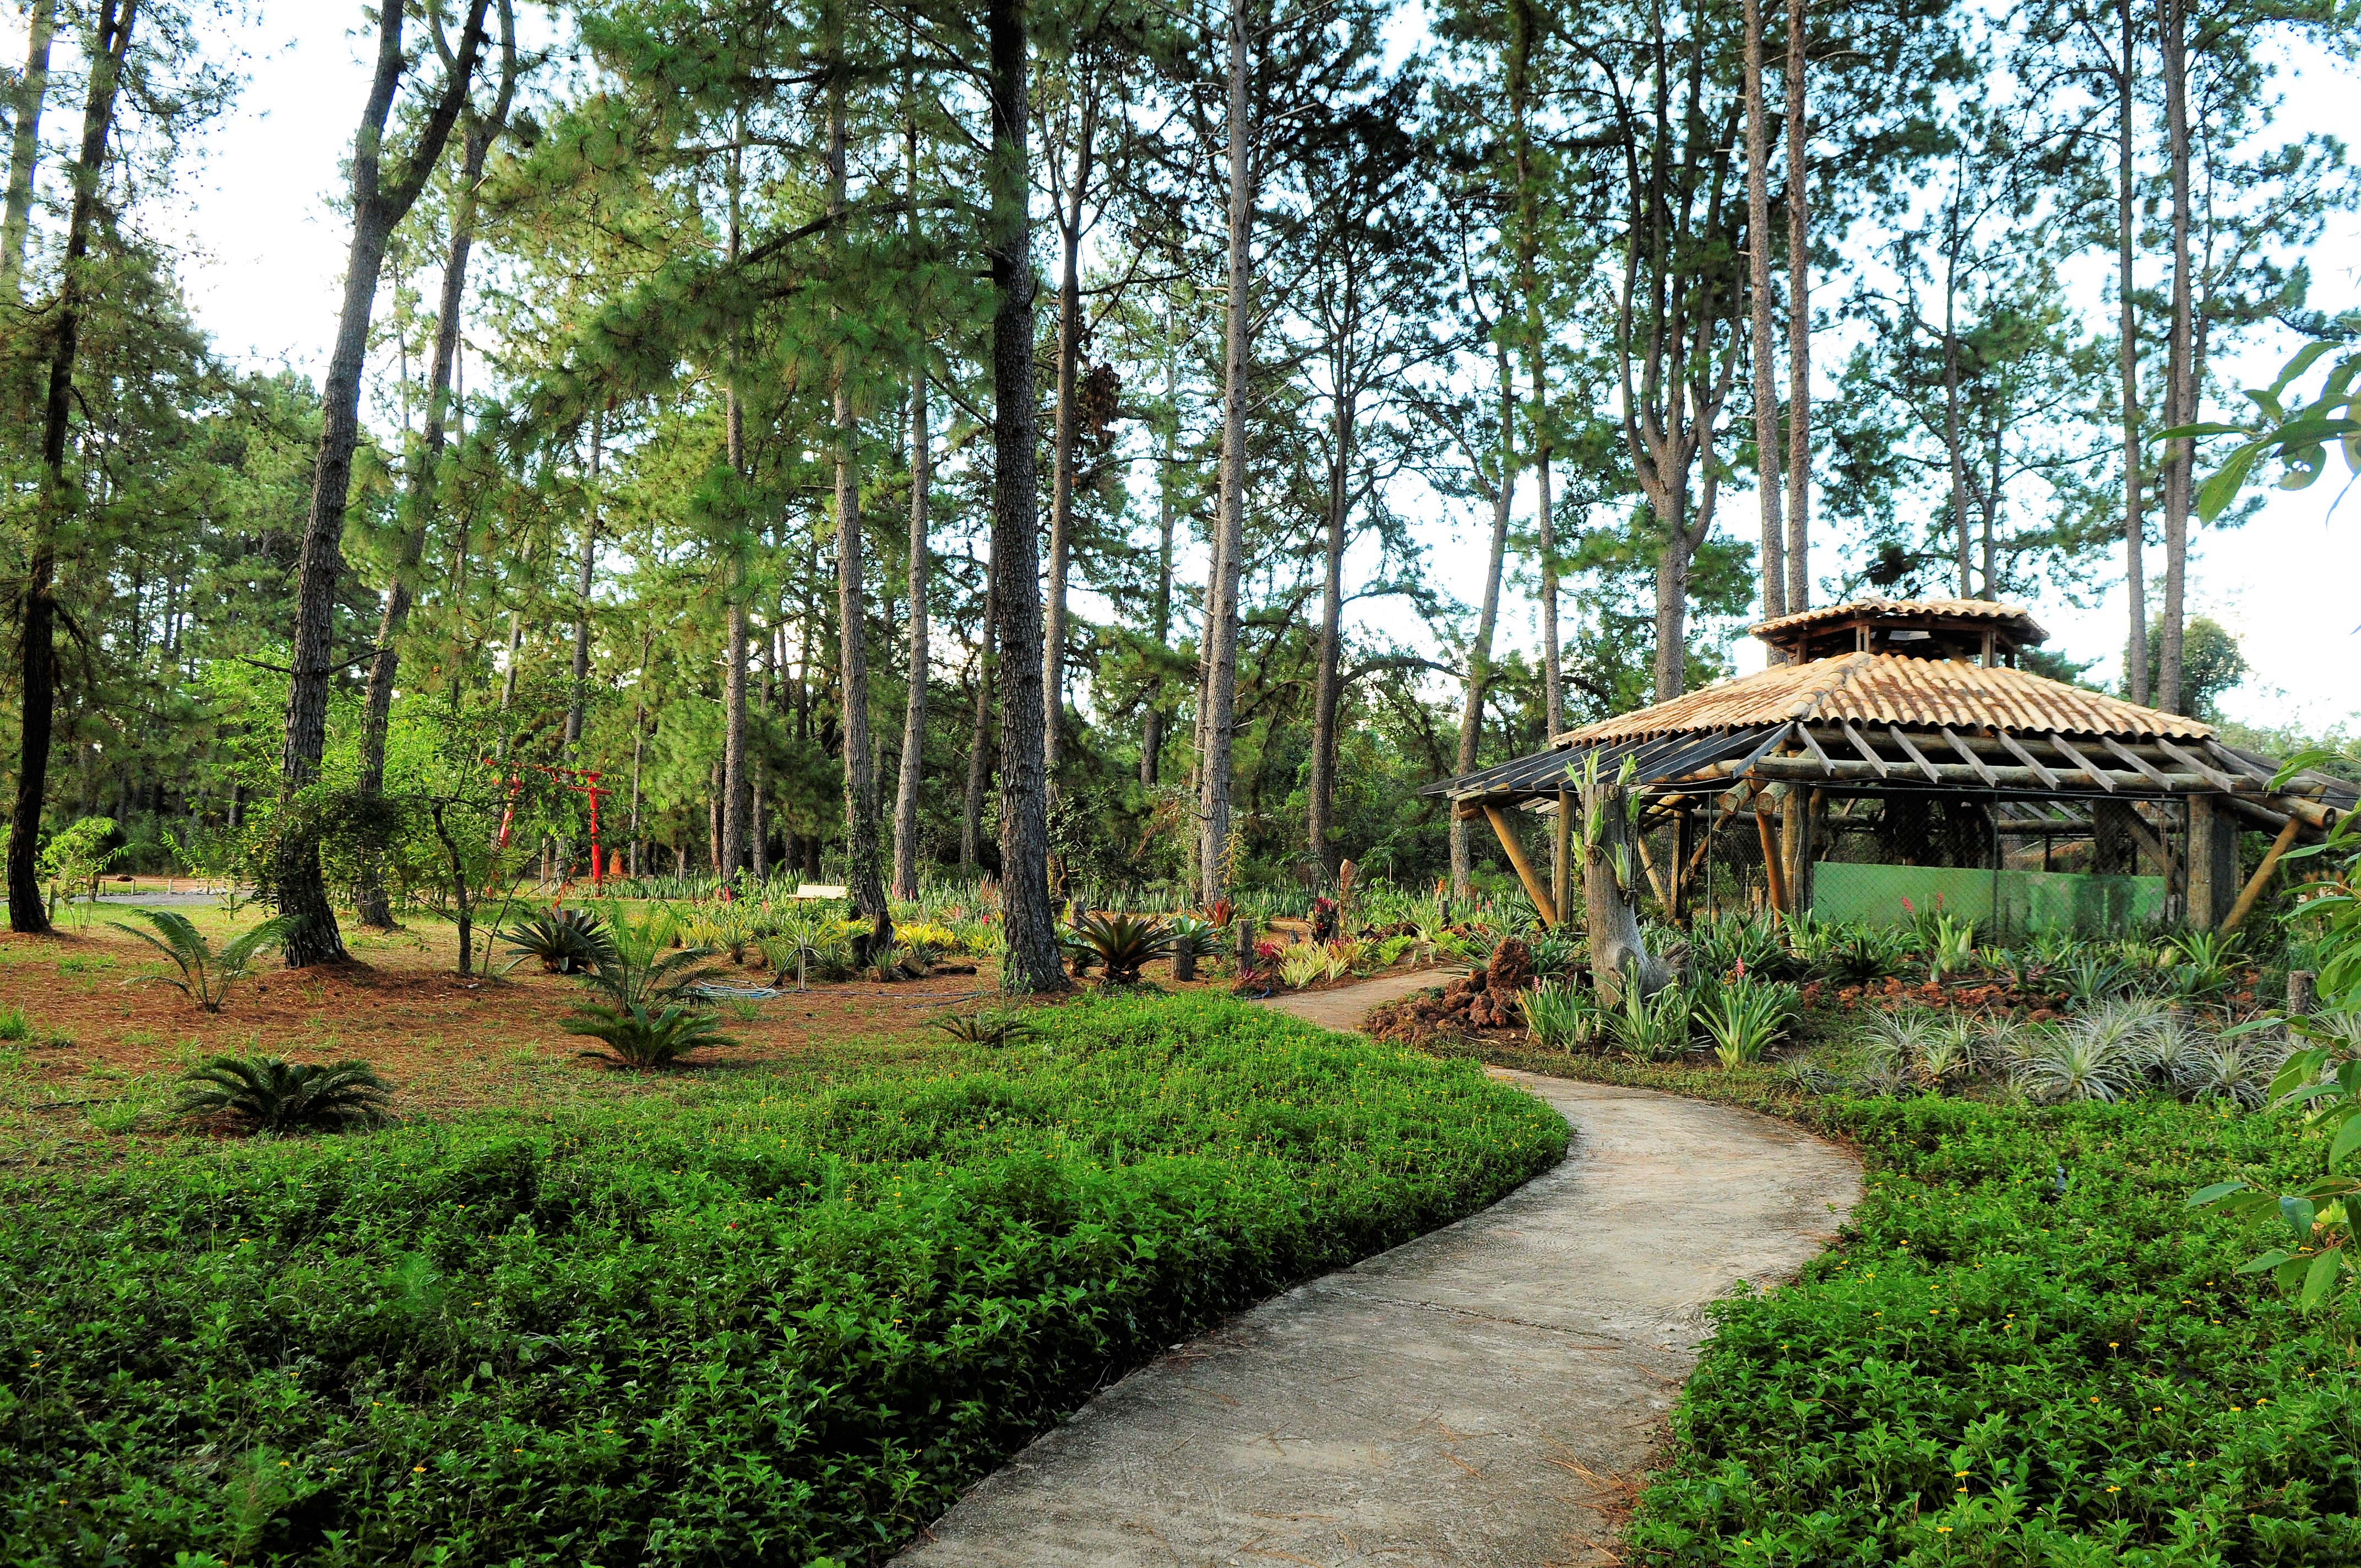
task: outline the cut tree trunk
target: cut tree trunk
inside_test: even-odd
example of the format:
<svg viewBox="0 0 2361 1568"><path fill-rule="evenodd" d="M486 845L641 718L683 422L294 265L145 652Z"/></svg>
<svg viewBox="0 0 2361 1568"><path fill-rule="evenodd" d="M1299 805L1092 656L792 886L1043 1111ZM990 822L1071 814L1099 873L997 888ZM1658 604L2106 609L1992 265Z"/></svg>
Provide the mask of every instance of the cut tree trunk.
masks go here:
<svg viewBox="0 0 2361 1568"><path fill-rule="evenodd" d="M1595 985L1608 1005L1620 1004L1626 985L1636 982L1642 996L1651 996L1674 981L1673 965L1647 951L1631 892L1642 873L1628 813L1630 792L1608 779L1587 781L1577 793L1584 817L1579 839L1587 933Z"/></svg>

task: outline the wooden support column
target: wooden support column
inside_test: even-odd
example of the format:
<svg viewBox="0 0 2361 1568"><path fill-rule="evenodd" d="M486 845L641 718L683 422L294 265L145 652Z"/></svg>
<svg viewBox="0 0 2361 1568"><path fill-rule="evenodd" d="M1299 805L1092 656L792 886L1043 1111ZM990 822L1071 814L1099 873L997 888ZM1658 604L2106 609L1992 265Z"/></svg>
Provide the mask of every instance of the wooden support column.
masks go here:
<svg viewBox="0 0 2361 1568"><path fill-rule="evenodd" d="M1791 913L1808 915L1811 909L1815 862L1818 832L1826 812L1826 792L1814 788L1806 793L1808 801L1798 801L1805 807L1800 811L1795 861L1789 871L1788 884L1792 899Z"/></svg>
<svg viewBox="0 0 2361 1568"><path fill-rule="evenodd" d="M1576 800L1572 792L1562 786L1557 791L1557 810L1553 837L1552 894L1557 908L1562 913L1571 910L1572 904L1569 887L1572 820Z"/></svg>
<svg viewBox="0 0 2361 1568"><path fill-rule="evenodd" d="M2292 845L2302 825L2291 817L2276 838L2255 873L2243 889L2221 928L2225 932L2236 929L2250 912L2268 884L2283 855Z"/></svg>
<svg viewBox="0 0 2361 1568"><path fill-rule="evenodd" d="M1754 810L1764 863L1770 905L1775 919L1784 914L1786 903L1786 891L1777 837L1773 828L1771 815L1765 808L1765 797L1758 795L1754 803Z"/></svg>
<svg viewBox="0 0 2361 1568"><path fill-rule="evenodd" d="M1555 905L1524 854L1513 828L1504 811L1497 805L1487 803L1483 810L1528 895L1532 900L1545 927L1554 927L1559 923Z"/></svg>
<svg viewBox="0 0 2361 1568"><path fill-rule="evenodd" d="M1677 925L1683 920L1686 903L1686 884L1693 875L1695 868L1690 864L1691 812L1685 803L1673 816L1673 877L1667 919Z"/></svg>
<svg viewBox="0 0 2361 1568"><path fill-rule="evenodd" d="M2197 795L2189 800L2188 896L2188 925L2199 930L2221 929L2237 894L2237 822L2213 795Z"/></svg>

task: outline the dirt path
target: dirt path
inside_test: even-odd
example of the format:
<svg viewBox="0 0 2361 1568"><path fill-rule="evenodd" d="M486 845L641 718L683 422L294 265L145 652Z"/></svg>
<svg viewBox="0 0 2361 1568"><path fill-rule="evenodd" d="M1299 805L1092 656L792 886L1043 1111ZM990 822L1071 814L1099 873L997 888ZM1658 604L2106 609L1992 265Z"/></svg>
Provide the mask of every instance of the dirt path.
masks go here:
<svg viewBox="0 0 2361 1568"><path fill-rule="evenodd" d="M1707 1327L1701 1309L1737 1282L1783 1279L1823 1247L1860 1193L1858 1165L1835 1147L1765 1117L1656 1092L1503 1073L1564 1112L1578 1134L1566 1161L1484 1212L1266 1303L1122 1381L981 1485L897 1563L968 1568L1301 1563L1491 1564L1518 1568L1610 1563L1617 1521ZM1365 1011L1383 995L1349 998Z"/></svg>
<svg viewBox="0 0 2361 1568"><path fill-rule="evenodd" d="M1426 989L1442 986L1463 970L1456 969L1428 969L1387 975L1357 984L1324 991L1286 993L1272 996L1264 1004L1328 1029L1354 1033L1372 1008Z"/></svg>

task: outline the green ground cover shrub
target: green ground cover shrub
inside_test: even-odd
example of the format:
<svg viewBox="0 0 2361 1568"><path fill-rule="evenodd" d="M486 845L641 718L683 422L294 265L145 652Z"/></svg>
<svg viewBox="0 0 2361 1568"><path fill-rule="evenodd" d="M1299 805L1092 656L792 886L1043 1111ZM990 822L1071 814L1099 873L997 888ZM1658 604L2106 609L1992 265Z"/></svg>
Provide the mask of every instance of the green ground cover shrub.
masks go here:
<svg viewBox="0 0 2361 1568"><path fill-rule="evenodd" d="M1216 996L1107 998L1032 1014L1039 1032L953 1058L956 1070L868 1074L796 1096L758 1077L718 1079L708 1091L533 1117L489 1115L328 1139L167 1147L149 1162L9 1190L0 1213L0 1559L9 1563L789 1563L879 1561L974 1479L1113 1376L1248 1302L1487 1204L1563 1154L1565 1124L1543 1105L1457 1064L1351 1040Z"/></svg>
<svg viewBox="0 0 2361 1568"><path fill-rule="evenodd" d="M1637 1562L1688 1565L1967 1564L2309 1565L2361 1562L2361 1375L2333 1318L2302 1316L2268 1280L2235 1272L2257 1249L2255 1228L2186 1201L2196 1188L2234 1174L2277 1191L2317 1175L2325 1139L2294 1137L2295 1121L2150 1097L2044 1108L1941 1099L1854 1099L1783 1094L1767 1074L1640 1067L1583 1062L1582 1074L1748 1104L1814 1124L1863 1152L1868 1185L1841 1243L1792 1285L1716 1307L1717 1331L1678 1405L1667 1462L1643 1492L1630 1538Z"/></svg>

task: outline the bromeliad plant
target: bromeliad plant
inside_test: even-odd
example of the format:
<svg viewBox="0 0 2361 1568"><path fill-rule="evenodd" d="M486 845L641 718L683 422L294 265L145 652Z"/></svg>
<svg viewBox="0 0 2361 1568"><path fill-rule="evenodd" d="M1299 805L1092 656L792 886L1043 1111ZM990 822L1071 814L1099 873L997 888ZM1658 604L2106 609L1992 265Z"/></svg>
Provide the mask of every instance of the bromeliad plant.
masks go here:
<svg viewBox="0 0 2361 1568"><path fill-rule="evenodd" d="M252 961L261 951L277 947L301 925L300 916L275 916L233 938L217 954L187 917L176 911L138 909L130 912L153 926L162 938L119 921L107 924L144 941L171 960L180 970L179 979L170 975L145 976L130 983L155 982L175 986L207 1013L219 1013L231 985L249 976Z"/></svg>
<svg viewBox="0 0 2361 1568"><path fill-rule="evenodd" d="M1743 976L1716 987L1717 993L1697 1009L1697 1017L1713 1041L1716 1054L1725 1069L1760 1062L1802 1010L1800 992L1793 985Z"/></svg>
<svg viewBox="0 0 2361 1568"><path fill-rule="evenodd" d="M1112 986L1139 983L1144 965L1169 953L1174 932L1162 919L1126 913L1084 915L1075 925L1071 939L1104 967L1104 983Z"/></svg>

